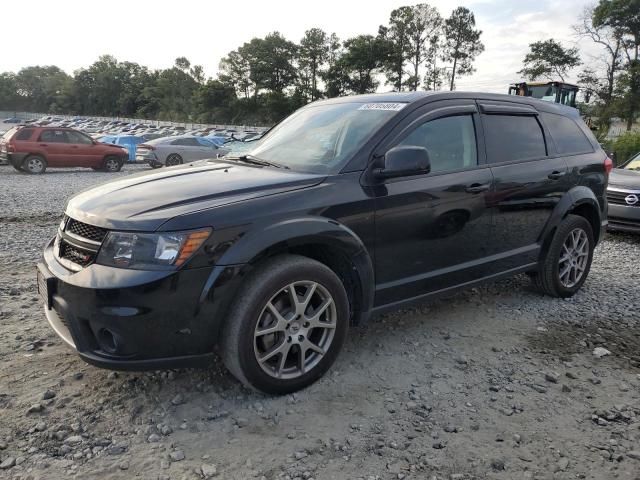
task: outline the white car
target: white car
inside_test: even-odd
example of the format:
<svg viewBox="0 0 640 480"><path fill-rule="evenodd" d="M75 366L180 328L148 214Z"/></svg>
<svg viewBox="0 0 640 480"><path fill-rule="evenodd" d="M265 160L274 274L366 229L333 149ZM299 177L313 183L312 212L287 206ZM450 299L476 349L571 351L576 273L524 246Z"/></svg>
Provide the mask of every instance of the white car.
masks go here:
<svg viewBox="0 0 640 480"><path fill-rule="evenodd" d="M146 142L137 146L136 157L136 161L148 163L151 167L156 168L163 166L173 166L182 164L186 162L220 157L229 153L229 149L219 147L201 137L191 136L174 136L160 138Z"/></svg>

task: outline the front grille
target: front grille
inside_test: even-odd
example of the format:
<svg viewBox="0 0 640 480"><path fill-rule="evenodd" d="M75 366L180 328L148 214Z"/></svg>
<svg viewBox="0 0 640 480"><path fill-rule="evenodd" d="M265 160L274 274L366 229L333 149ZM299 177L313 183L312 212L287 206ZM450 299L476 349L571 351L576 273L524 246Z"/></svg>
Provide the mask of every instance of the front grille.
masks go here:
<svg viewBox="0 0 640 480"><path fill-rule="evenodd" d="M93 263L97 256L100 246L107 234L109 230L78 221L65 215L56 242L56 254L61 263L67 268L73 270L79 270Z"/></svg>
<svg viewBox="0 0 640 480"><path fill-rule="evenodd" d="M87 251L87 250L80 249L68 243L64 240L61 240L60 245L59 257L74 263L82 267L85 267L92 263L95 260L96 252Z"/></svg>
<svg viewBox="0 0 640 480"><path fill-rule="evenodd" d="M92 241L101 243L108 232L106 229L94 226L69 218L68 218L65 232L67 232Z"/></svg>

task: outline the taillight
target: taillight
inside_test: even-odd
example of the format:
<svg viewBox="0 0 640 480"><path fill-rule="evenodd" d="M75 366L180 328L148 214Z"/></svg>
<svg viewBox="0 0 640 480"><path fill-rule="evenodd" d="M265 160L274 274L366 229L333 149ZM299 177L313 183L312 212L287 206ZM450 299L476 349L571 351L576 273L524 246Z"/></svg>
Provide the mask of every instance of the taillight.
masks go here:
<svg viewBox="0 0 640 480"><path fill-rule="evenodd" d="M153 146L145 144L142 144L138 145L139 150L141 148L150 150L154 150L157 149Z"/></svg>
<svg viewBox="0 0 640 480"><path fill-rule="evenodd" d="M14 153L16 150L14 145L10 143L7 146L7 151L10 153Z"/></svg>
<svg viewBox="0 0 640 480"><path fill-rule="evenodd" d="M609 175L613 168L613 162L608 156L605 158L604 165L605 171L607 175Z"/></svg>

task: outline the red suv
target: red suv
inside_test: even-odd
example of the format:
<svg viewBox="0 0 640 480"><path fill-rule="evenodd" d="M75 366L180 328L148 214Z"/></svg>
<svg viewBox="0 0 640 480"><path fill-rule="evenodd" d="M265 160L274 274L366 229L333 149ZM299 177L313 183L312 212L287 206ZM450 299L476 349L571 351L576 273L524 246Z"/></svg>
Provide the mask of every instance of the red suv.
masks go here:
<svg viewBox="0 0 640 480"><path fill-rule="evenodd" d="M44 173L47 167L85 167L117 173L128 158L128 152L122 147L100 143L94 140L82 132L69 128L47 127L29 127L17 127L8 131L0 141L0 158L13 166L16 170L34 174Z"/></svg>

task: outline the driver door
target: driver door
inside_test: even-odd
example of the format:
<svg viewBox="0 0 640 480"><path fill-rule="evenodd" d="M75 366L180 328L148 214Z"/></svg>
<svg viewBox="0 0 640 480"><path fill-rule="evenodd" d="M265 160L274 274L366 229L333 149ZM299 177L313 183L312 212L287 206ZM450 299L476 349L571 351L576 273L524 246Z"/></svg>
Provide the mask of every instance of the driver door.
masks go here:
<svg viewBox="0 0 640 480"><path fill-rule="evenodd" d="M393 138L376 153L380 155L396 146L411 145L425 147L430 155L431 173L382 180L374 187L376 208L375 219L376 249L375 258L376 280L375 306L381 306L439 291L481 278L489 274L491 269L486 257L492 234L492 221L486 198L492 186L493 178L491 171L484 162L484 148L477 108L474 101L440 101L426 106L414 113L389 136Z"/></svg>

